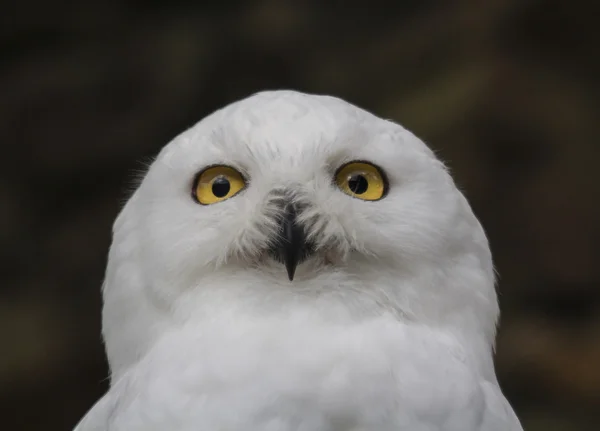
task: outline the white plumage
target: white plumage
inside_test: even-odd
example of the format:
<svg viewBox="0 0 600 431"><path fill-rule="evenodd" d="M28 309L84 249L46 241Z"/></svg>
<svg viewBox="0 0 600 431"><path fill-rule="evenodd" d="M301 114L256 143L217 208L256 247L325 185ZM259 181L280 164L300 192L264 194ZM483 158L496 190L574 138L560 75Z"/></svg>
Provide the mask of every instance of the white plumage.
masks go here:
<svg viewBox="0 0 600 431"><path fill-rule="evenodd" d="M521 426L497 384L492 360L498 309L490 250L481 226L445 168L421 140L397 124L379 118L337 98L282 91L260 93L215 112L176 138L160 152L141 184L117 218L104 286L103 332L111 371L111 388L80 422L75 431L519 431ZM224 165L240 176L221 175L203 182L202 171ZM339 167L358 165L351 177L340 177ZM215 178L226 179L225 189L215 189ZM236 195L232 189L237 183L244 185ZM378 199L363 200L370 193Z"/></svg>

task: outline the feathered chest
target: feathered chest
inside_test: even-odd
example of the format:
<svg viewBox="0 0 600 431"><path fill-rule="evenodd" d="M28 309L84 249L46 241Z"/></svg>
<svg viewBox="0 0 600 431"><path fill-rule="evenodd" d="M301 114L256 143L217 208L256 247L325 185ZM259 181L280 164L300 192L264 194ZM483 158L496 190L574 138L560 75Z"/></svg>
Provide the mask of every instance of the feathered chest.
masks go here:
<svg viewBox="0 0 600 431"><path fill-rule="evenodd" d="M445 336L425 328L410 327L385 320L374 321L352 325L316 325L307 323L303 326L281 322L277 325L267 321L248 322L244 325L207 325L202 328L186 328L165 336L144 359L114 385L123 387L116 430L159 429L173 423L181 424L172 429L183 430L225 429L234 430L300 430L401 429L400 424L418 424L421 416L429 418L432 410L443 423L457 406L477 403L478 382L457 355L459 349Z"/></svg>

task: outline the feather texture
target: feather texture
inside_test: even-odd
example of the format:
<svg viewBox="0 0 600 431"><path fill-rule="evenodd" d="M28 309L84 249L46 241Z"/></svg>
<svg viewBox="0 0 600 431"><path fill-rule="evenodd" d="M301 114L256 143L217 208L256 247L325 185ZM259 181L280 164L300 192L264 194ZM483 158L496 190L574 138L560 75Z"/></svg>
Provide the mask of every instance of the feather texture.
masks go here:
<svg viewBox="0 0 600 431"><path fill-rule="evenodd" d="M497 384L493 366L493 346L499 313L491 254L482 228L443 164L423 142L400 125L379 118L337 98L286 91L262 92L215 112L165 146L117 218L104 285L103 333L112 374L110 390L79 423L75 431L197 431L201 430L290 431L518 431L522 428ZM314 252L298 266L293 282L289 280L285 267L267 252L277 237L282 198L299 209L297 219L314 245ZM389 183L389 193L379 201L362 201L339 191L332 178L339 167L352 160L368 161L382 168ZM193 177L205 167L216 164L232 166L247 179L247 187L234 197L212 205L201 206L190 197Z"/></svg>

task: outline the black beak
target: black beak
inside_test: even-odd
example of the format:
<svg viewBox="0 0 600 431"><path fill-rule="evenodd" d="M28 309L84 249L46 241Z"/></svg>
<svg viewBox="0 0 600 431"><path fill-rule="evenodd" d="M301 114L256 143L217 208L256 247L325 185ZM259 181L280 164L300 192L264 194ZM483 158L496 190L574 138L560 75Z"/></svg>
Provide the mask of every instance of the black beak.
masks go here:
<svg viewBox="0 0 600 431"><path fill-rule="evenodd" d="M312 251L312 246L307 243L305 231L302 226L297 223L297 210L293 204L286 205L280 221L280 229L278 241L273 246L270 251L272 256L279 261L285 264L289 280L292 281L297 267Z"/></svg>

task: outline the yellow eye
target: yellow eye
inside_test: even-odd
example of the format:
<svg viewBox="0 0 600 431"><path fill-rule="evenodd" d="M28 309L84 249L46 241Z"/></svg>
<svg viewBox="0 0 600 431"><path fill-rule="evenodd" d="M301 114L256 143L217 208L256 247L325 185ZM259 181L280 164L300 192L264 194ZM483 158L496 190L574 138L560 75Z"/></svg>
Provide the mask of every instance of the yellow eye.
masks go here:
<svg viewBox="0 0 600 431"><path fill-rule="evenodd" d="M227 166L213 166L207 168L198 174L194 182L192 194L194 199L200 204L207 205L217 203L232 197L241 191L246 185L244 178L237 170Z"/></svg>
<svg viewBox="0 0 600 431"><path fill-rule="evenodd" d="M368 201L375 201L384 197L388 189L388 182L382 170L376 166L370 163L357 161L348 163L339 168L335 175L335 181L338 187L345 193L356 198Z"/></svg>

